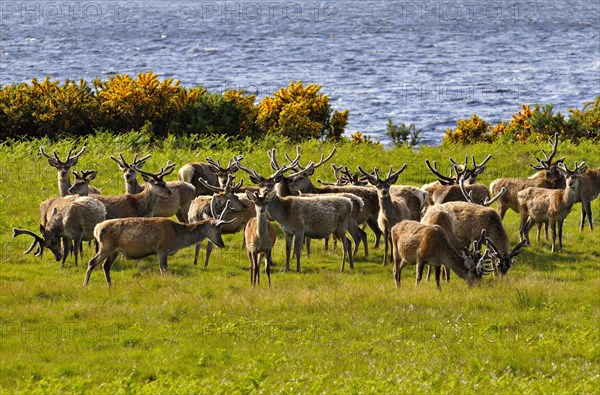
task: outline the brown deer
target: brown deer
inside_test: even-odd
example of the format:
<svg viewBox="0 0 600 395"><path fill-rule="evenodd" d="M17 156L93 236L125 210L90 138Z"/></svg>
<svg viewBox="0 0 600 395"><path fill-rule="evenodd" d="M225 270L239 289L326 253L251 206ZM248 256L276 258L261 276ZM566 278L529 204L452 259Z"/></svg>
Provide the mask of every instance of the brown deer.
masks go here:
<svg viewBox="0 0 600 395"><path fill-rule="evenodd" d="M359 166L358 169L377 190L380 209L377 222L380 230L383 234L384 240L384 251L383 264L387 266L388 244L391 243L391 228L398 223L404 220L410 219L410 213L404 199L391 197L390 190L391 185L397 181L399 176L406 168L405 163L400 170L393 172L393 167L390 167L387 177L384 179L379 178L378 169L374 169L373 173L368 173Z"/></svg>
<svg viewBox="0 0 600 395"><path fill-rule="evenodd" d="M44 220L40 226L41 237L29 230L13 228L13 237L22 234L26 234L34 237L34 242L25 253L29 253L37 246L35 255L42 255L44 247L49 249L53 252L56 262L62 258L61 267L63 267L69 252L69 246L74 242L74 255L75 265L77 267L82 241L94 240L93 230L96 225L105 220L106 210L104 205L97 200L89 197L74 197L58 204L54 202L49 215L45 214ZM61 252L61 239L63 248Z"/></svg>
<svg viewBox="0 0 600 395"><path fill-rule="evenodd" d="M265 263L265 269L268 279L269 289L271 286L271 280L270 276L272 263L272 252L276 239L276 235L274 227L267 219L266 212L267 204L274 197L268 195L276 193L265 194L255 193L248 191L246 194L247 198L255 204L256 217L250 219L246 225L244 232L248 257L250 261L250 274L252 287L260 283L260 260L264 255Z"/></svg>
<svg viewBox="0 0 600 395"><path fill-rule="evenodd" d="M160 196L157 203L153 217L170 217L175 215L180 222L187 222L190 205L196 194L194 185L190 183L182 181L169 181L165 183L172 192L171 196ZM138 184L136 168L141 169L144 165L146 161L151 155L147 155L139 160L136 155L132 163L128 164L121 153L119 159L112 156L110 158L116 162L123 173L125 181L126 193L131 194L136 194L142 192L146 186Z"/></svg>
<svg viewBox="0 0 600 395"><path fill-rule="evenodd" d="M63 161L60 160L55 150L52 157L44 151L43 147L40 147L41 154L47 158L49 164L53 167L57 169L57 177L58 181L59 195L64 197L68 195L69 188L71 187L69 171L71 167L76 165L81 154L85 152L86 147L84 146L78 153L72 156L72 148L68 151L67 158ZM98 194L102 193L97 188L90 186L91 193Z"/></svg>
<svg viewBox="0 0 600 395"><path fill-rule="evenodd" d="M558 169L565 178L566 184L566 189L551 189L532 187L526 188L518 193L518 199L519 209L521 216L521 221L519 229L522 240L529 240L528 234L530 229L534 222L538 223L547 221L552 231L552 252L555 252L556 246L557 224L558 228L559 250L562 251L562 231L564 220L568 215L577 198L579 181L580 176L586 171L585 161L579 164L575 161L575 168L572 172L563 163L559 163Z"/></svg>
<svg viewBox="0 0 600 395"><path fill-rule="evenodd" d="M489 254L488 250L482 255L482 246L485 240L485 230L480 237L473 242L473 247L469 254L462 253L449 242L442 227L437 225L427 225L411 220L405 220L395 225L392 229L394 275L396 287L400 287L401 272L404 266L411 264L416 264L416 286L422 280L423 267L427 264L435 267L436 286L440 289L440 274L442 265L453 270L456 274L470 285L474 282L480 280L483 275L494 270L487 268L485 264Z"/></svg>
<svg viewBox="0 0 600 395"><path fill-rule="evenodd" d="M237 161L244 159L242 155L229 160L228 167L222 167L220 160L216 161L207 156L207 162L194 162L186 164L179 169L177 176L178 180L192 184L195 188L195 196L206 195L212 195L212 191L198 181L201 178L211 185L223 188L226 184L228 176L239 170L236 164Z"/></svg>
<svg viewBox="0 0 600 395"><path fill-rule="evenodd" d="M227 209L227 205L219 217L213 212L214 219L208 219L192 224L181 223L165 218L122 218L104 221L96 226L94 230L94 236L100 244L99 252L89 261L83 285L87 285L94 268L102 262L107 284L111 286L110 270L113 263L120 253L131 259L138 259L152 255L157 255L159 263L161 274L165 274L167 270L167 257L179 250L199 242L205 238L207 238L219 247L225 247L220 232L220 227L227 222L221 219Z"/></svg>
<svg viewBox="0 0 600 395"><path fill-rule="evenodd" d="M175 165L168 162L166 166L158 173L150 173L137 168L134 169L142 175L147 184L142 192L135 194L109 195L92 195L106 206L106 219L122 218L129 217L150 217L154 216L159 197L164 196L170 196L172 193L163 180L163 177L169 174L173 171Z"/></svg>
<svg viewBox="0 0 600 395"><path fill-rule="evenodd" d="M545 159L536 158L540 165L530 165L536 170L541 170L530 178L503 178L495 180L490 184L491 193L495 195L499 193L502 188L506 188L507 192L504 196L497 201L497 210L503 220L506 212L509 208L519 213L519 205L517 196L519 192L527 188L532 187L551 189L560 189L565 187L565 179L558 170L558 164L563 163L565 159L564 157L552 162L556 153L558 145L558 133L555 134L554 142L549 141L552 147L552 151L549 156L543 148L542 151Z"/></svg>
<svg viewBox="0 0 600 395"><path fill-rule="evenodd" d="M590 230L593 230L593 223L591 206L591 202L599 196L600 192L600 168L594 169L588 169L584 173L580 175L578 191L576 202L581 202L582 206L581 213L581 222L580 229L583 230L586 217L588 218Z"/></svg>
<svg viewBox="0 0 600 395"><path fill-rule="evenodd" d="M489 197L489 191L485 185L474 183L476 176L485 170L484 164L490 159L490 155L479 165L477 165L473 156L473 162L476 166L470 170L466 164L463 168L450 158L453 165L450 176L445 176L438 171L435 160L432 165L429 160L424 161L432 173L438 177L438 181L425 185L421 188L428 192L431 204L440 204L452 201L464 201L464 197L458 184L460 179L464 178L468 181L467 189L473 192L475 201L483 201ZM452 176L452 172L456 172L456 176Z"/></svg>
<svg viewBox="0 0 600 395"><path fill-rule="evenodd" d="M238 193L243 181L237 184L234 184L232 175L229 175L226 184L224 188L213 186L209 184L204 180L200 178L199 183L203 184L205 188L215 192L214 201L215 208L211 205L212 197L206 196L198 196L192 201L188 215L189 222L197 222L209 218L213 210L219 212L228 202L229 208L223 219L229 222L221 226L221 234L233 234L243 230L247 222L252 218L256 216L253 203L247 199L245 195ZM207 246L204 266L207 267L213 247L212 243L208 242ZM201 246L199 242L195 247L194 261L194 265L197 265L198 257Z"/></svg>
<svg viewBox="0 0 600 395"><path fill-rule="evenodd" d="M75 181L68 190L70 195L88 196L90 193L90 182L96 178L97 172L94 170L84 170L79 172L75 171L72 172L75 177Z"/></svg>

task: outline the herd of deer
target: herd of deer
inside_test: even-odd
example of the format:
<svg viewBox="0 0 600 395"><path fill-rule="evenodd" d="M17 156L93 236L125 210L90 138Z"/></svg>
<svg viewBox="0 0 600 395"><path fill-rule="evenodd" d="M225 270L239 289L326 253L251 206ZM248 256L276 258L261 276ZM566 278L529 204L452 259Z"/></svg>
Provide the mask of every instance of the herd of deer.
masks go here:
<svg viewBox="0 0 600 395"><path fill-rule="evenodd" d="M84 282L86 286L94 268L102 263L107 283L111 286L110 269L119 253L133 259L157 254L161 272L167 271L167 256L185 247L196 244L194 263L196 265L201 241L209 239L204 266L208 263L213 244L223 248L222 235L244 231L244 241L250 263L251 284L256 285L260 280L260 261L264 258L269 287L273 248L277 235L271 221L277 222L286 238L286 271L290 270L290 261L294 255L298 272L304 243L310 255L310 240L335 238L343 246L342 271L347 257L351 269L361 241L368 258L366 225L373 231L376 249L383 235L384 247L383 263L388 264L388 250L393 263L395 282L399 287L401 269L408 264L416 264L416 284L420 282L425 264L434 267L438 289L443 267L447 281L451 269L469 284L492 272L503 276L511 267L514 259L529 242L529 231L535 223L538 227L538 241L542 224L552 229L552 252L556 250L556 236L558 232L558 248L562 250L562 229L564 220L576 202L582 202L581 230L587 218L592 229L590 201L598 197L600 190L600 168L593 170L576 162L573 171L566 167L564 157L555 161L559 135L555 135L550 155L543 149L544 159L532 166L537 172L529 178L504 178L493 181L490 186L492 197L486 186L476 183L476 177L484 171L491 155L478 164L473 156L471 168L467 156L464 165L451 159L450 175L446 176L439 171L435 162L426 164L437 180L420 188L394 185L407 164L395 172L392 167L383 179L376 167L370 172L358 166L359 173L352 173L348 167L332 165L336 181L329 183L318 180L320 186L313 184L310 178L316 169L332 158L336 149L316 163L300 164L301 155L299 146L293 159L286 154L287 163L279 165L274 148L267 153L274 173L266 177L242 164L243 156L232 157L226 168L208 156L207 162L188 163L179 170L176 181L165 182L163 178L174 171L175 164L169 163L156 174L142 170L150 154L127 163L123 156L111 157L118 165L125 179L126 194L105 195L89 184L97 176L95 171L73 171L75 182L70 184L69 171L77 162L85 147L74 156L71 149L63 162L55 151L52 156L40 148L50 165L57 169L60 196L47 199L40 206L41 222L39 235L32 231L14 228L14 236L25 234L34 237L28 251L40 256L47 247L63 267L68 255L73 254L77 266L83 241L96 240L96 254L89 262ZM502 220L509 207L520 214L520 243L511 249ZM255 186L243 186L243 180L235 183L235 172L244 171ZM137 173L146 183L138 184ZM497 210L488 207L496 201ZM165 218L176 215L178 221Z"/></svg>

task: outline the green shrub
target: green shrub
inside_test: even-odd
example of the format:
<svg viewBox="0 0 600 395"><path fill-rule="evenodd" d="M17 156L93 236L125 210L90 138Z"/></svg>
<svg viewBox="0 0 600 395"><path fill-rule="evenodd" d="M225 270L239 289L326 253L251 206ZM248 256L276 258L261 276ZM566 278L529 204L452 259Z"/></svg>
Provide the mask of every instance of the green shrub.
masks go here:
<svg viewBox="0 0 600 395"><path fill-rule="evenodd" d="M406 125L404 122L399 125L395 125L390 117L388 117L387 125L386 130L386 134L391 140L394 147L405 146L413 147L417 145L422 141L420 136L421 130L416 128L414 124Z"/></svg>

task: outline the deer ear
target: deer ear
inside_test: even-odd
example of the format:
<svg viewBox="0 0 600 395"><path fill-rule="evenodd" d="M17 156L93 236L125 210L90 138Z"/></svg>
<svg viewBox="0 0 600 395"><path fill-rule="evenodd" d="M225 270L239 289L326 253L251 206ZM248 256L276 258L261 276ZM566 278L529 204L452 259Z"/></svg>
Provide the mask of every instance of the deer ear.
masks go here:
<svg viewBox="0 0 600 395"><path fill-rule="evenodd" d="M154 180L150 177L144 174L141 174L142 177L145 182L152 183L153 181Z"/></svg>
<svg viewBox="0 0 600 395"><path fill-rule="evenodd" d="M276 191L275 189L271 191L267 194L266 199L270 201L271 200L277 195L277 189Z"/></svg>
<svg viewBox="0 0 600 395"><path fill-rule="evenodd" d="M397 176L393 176L389 181L390 184L395 184L397 181L399 177L399 175L395 175Z"/></svg>
<svg viewBox="0 0 600 395"><path fill-rule="evenodd" d="M91 174L90 172L89 178L88 178L90 181L95 179L95 178L97 174L96 170L95 172L94 170Z"/></svg>
<svg viewBox="0 0 600 395"><path fill-rule="evenodd" d="M250 191L246 191L245 193L247 198L252 201L255 202L257 197L254 193Z"/></svg>
<svg viewBox="0 0 600 395"><path fill-rule="evenodd" d="M78 157L76 157L68 160L65 164L65 166L70 167L74 166L78 161Z"/></svg>

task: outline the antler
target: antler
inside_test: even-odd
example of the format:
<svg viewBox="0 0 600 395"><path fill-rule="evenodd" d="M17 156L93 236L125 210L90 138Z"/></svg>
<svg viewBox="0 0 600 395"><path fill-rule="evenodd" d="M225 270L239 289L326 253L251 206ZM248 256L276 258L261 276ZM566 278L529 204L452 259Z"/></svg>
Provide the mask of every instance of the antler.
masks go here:
<svg viewBox="0 0 600 395"><path fill-rule="evenodd" d="M434 160L433 164L433 168L429 160L425 160L426 164L429 169L432 173L438 177L438 181L443 185L451 185L456 184L458 176L457 178L450 177L447 177L441 174L437 169L437 164Z"/></svg>
<svg viewBox="0 0 600 395"><path fill-rule="evenodd" d="M167 165L161 169L162 170L158 173L153 173L142 170L138 167L132 165L131 168L137 172L143 175L144 175L157 179L162 180L163 177L173 172L174 168L176 164L174 163L170 163L170 161L167 161Z"/></svg>
<svg viewBox="0 0 600 395"><path fill-rule="evenodd" d="M74 156L71 156L73 148L70 148L66 158L64 162L60 160L56 151L53 152L53 156L48 155L44 150L43 147L40 147L40 152L47 158L50 165L54 167L58 167L60 165L64 165L62 166L68 165L69 167L73 166L77 163L79 156L85 152L86 148L84 145L81 150Z"/></svg>
<svg viewBox="0 0 600 395"><path fill-rule="evenodd" d="M23 254L27 254L33 250L37 246L36 250L34 254L36 256L41 256L43 252L44 246L44 239L30 230L15 228L13 228L13 238L23 234L33 236L34 240L31 245Z"/></svg>
<svg viewBox="0 0 600 395"><path fill-rule="evenodd" d="M221 188L221 187L210 184L203 178L201 177L198 178L199 183L203 185L206 188L214 192L219 193L224 192L225 190L225 188Z"/></svg>
<svg viewBox="0 0 600 395"><path fill-rule="evenodd" d="M587 169L587 165L586 167L585 161L581 162L582 163L575 162L575 169L572 171L568 169L566 165L562 162L557 164L558 168L566 173L572 174L577 173L581 174L585 172Z"/></svg>
<svg viewBox="0 0 600 395"><path fill-rule="evenodd" d="M237 157L235 157L234 160L235 163L238 168L239 169L244 171L250 175L252 180L252 178L256 179L257 180L252 182L258 183L260 180L264 180L264 176L263 178L256 170L252 169L252 170L245 167L240 163Z"/></svg>
<svg viewBox="0 0 600 395"><path fill-rule="evenodd" d="M552 164L552 160L556 153L558 145L558 133L555 133L554 138L554 142L549 139L549 142L552 148L552 152L549 156L543 148L542 152L546 160L541 160L538 158L535 159L540 162L541 166L531 165L533 169L538 170L548 170ZM562 157L555 162L556 165L563 163L566 157Z"/></svg>
<svg viewBox="0 0 600 395"><path fill-rule="evenodd" d="M464 184L465 184L465 180L462 178L460 178L459 181L459 186L461 191L467 202L474 203L473 198L473 191L467 191Z"/></svg>
<svg viewBox="0 0 600 395"><path fill-rule="evenodd" d="M473 171L475 175L482 174L485 170L487 167L484 165L492 158L492 154L488 154L488 155L480 164L476 164L475 157L476 156L472 155L472 159L473 163L474 166L472 171Z"/></svg>
<svg viewBox="0 0 600 395"><path fill-rule="evenodd" d="M502 187L502 188L498 194L491 199L490 200L487 196L485 199L483 203L480 204L484 206L489 206L502 197L507 191L508 190L504 187Z"/></svg>
<svg viewBox="0 0 600 395"><path fill-rule="evenodd" d="M96 174L96 171L94 170L82 170L81 172L73 171L72 173L75 175L76 179L86 179L90 176Z"/></svg>
<svg viewBox="0 0 600 395"><path fill-rule="evenodd" d="M209 156L209 157L206 158L207 163L212 167L213 167L214 170L219 171L221 170L221 164L220 160L218 160L216 161Z"/></svg>
<svg viewBox="0 0 600 395"><path fill-rule="evenodd" d="M373 183L377 183L379 180L378 172L378 168L376 166L371 174L367 172L359 165L358 168L359 172L363 174L369 181Z"/></svg>

